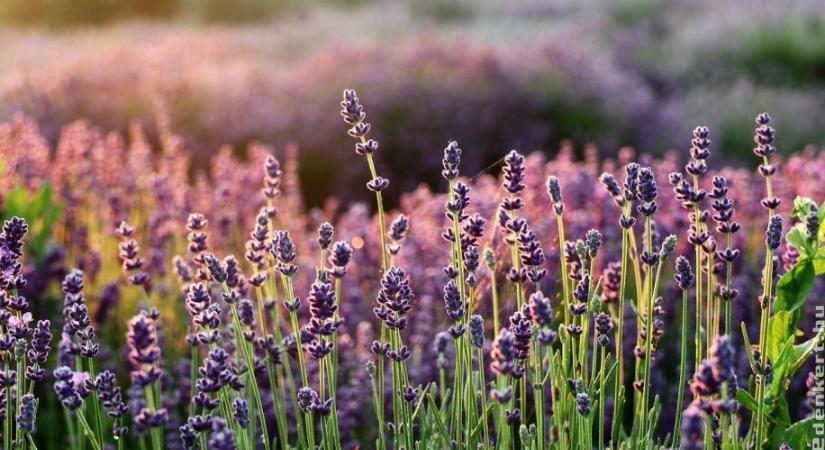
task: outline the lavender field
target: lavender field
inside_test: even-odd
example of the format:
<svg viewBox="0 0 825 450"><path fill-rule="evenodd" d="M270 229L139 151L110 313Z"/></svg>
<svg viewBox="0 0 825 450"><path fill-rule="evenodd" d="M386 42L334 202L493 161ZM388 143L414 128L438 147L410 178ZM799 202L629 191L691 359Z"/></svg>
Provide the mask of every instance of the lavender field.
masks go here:
<svg viewBox="0 0 825 450"><path fill-rule="evenodd" d="M15 0L0 9L0 92L0 423L3 449L324 449L494 449L567 450L600 449L810 449L825 444L822 347L825 337L825 138L822 126L825 17L813 1L753 11L743 2L504 2L383 1L262 4L245 0L230 11L215 1L123 3L123 9L91 0L66 11L59 2L35 14Z"/></svg>

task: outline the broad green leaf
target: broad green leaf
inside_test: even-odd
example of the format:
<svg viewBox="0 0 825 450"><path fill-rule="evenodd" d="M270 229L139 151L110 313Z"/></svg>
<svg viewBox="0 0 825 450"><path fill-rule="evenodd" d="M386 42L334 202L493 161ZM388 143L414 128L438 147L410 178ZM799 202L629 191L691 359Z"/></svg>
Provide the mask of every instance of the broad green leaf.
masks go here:
<svg viewBox="0 0 825 450"><path fill-rule="evenodd" d="M794 346L794 354L795 358L791 367L792 373L794 373L799 370L814 351L818 343L822 340L825 335L825 328L821 328L817 335L805 342Z"/></svg>
<svg viewBox="0 0 825 450"><path fill-rule="evenodd" d="M769 397L779 399L784 399L785 385L786 379L793 376L792 367L795 361L795 352L793 342L795 336L791 336L782 347L781 353L773 362L773 366L774 374L773 379L770 385Z"/></svg>
<svg viewBox="0 0 825 450"><path fill-rule="evenodd" d="M800 253L800 258L810 254L811 245L808 241L807 232L804 224L798 223L787 232L785 238L786 242L796 248Z"/></svg>
<svg viewBox="0 0 825 450"><path fill-rule="evenodd" d="M801 311L812 288L816 274L812 261L806 258L797 262L792 269L784 274L777 283L776 302L775 307L776 311L788 311L794 314L792 324L795 325L801 313Z"/></svg>
<svg viewBox="0 0 825 450"><path fill-rule="evenodd" d="M795 423L784 429L777 427L771 436L770 443L770 448L778 448L783 442L788 444L791 448L798 449L805 449L812 442L815 436L814 429L815 417L810 417Z"/></svg>
<svg viewBox="0 0 825 450"><path fill-rule="evenodd" d="M788 345L793 345L793 339L788 339L793 337L795 329L792 313L788 311L779 311L769 319L768 327L767 348L767 355L771 361L777 361L785 346Z"/></svg>

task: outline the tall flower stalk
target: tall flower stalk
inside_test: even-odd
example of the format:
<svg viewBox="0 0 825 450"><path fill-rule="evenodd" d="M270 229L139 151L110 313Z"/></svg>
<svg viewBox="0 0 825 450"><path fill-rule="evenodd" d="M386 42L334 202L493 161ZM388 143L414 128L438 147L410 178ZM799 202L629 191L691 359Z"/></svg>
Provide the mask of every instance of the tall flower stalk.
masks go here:
<svg viewBox="0 0 825 450"><path fill-rule="evenodd" d="M373 153L378 150L378 142L373 139L367 139L372 125L365 121L366 114L355 91L347 88L343 93L342 107L341 114L345 122L351 127L348 131L349 135L358 141L355 145L355 150L357 154L365 156L372 179L367 183L367 188L375 193L376 203L379 225L381 261L382 274L387 272L390 268L387 244L388 240L385 226L384 207L382 193L389 185L389 180L378 176L373 157ZM379 362L376 366L378 392L376 397L377 401L376 410L378 425L379 448L383 450L387 448L385 433L384 396L384 362L379 357ZM379 345L383 346L386 342L387 332L383 324L381 324Z"/></svg>

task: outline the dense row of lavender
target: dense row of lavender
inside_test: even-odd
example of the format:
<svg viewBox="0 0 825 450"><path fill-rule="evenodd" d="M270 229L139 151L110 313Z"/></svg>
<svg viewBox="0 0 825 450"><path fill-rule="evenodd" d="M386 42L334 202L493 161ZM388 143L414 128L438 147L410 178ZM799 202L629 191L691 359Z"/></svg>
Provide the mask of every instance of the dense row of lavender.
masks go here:
<svg viewBox="0 0 825 450"><path fill-rule="evenodd" d="M344 208L332 199L320 210L304 211L297 184L295 148L286 150L280 163L271 149L255 144L244 163L225 150L212 161L211 172L188 180L191 161L181 139L161 124L161 149L155 152L135 125L128 143L117 134L102 135L84 122L66 126L53 156L34 123L22 117L0 127L0 150L5 172L2 182L6 220L0 240L2 270L3 448L50 448L63 439L73 448L345 448L606 448L776 448L781 442L798 449L811 435L807 409L784 390L801 394L816 383L805 363L815 343L808 298L822 298L823 209L809 199L825 199L825 154L806 154L777 159L768 115L759 115L755 134L758 175L742 169L714 169L710 129L696 127L689 154L656 160L621 150L618 159L601 162L592 147L578 163L567 143L553 162L511 151L501 160L503 176L462 177L460 144L451 141L441 154L445 194L419 189L402 197L401 212L384 211L384 194L392 183L378 173L381 151L356 93L345 91L341 112L371 175L365 187L375 195L376 216L363 204ZM66 434L36 428L37 414L62 421ZM53 224L31 211L42 202L61 214Z"/></svg>

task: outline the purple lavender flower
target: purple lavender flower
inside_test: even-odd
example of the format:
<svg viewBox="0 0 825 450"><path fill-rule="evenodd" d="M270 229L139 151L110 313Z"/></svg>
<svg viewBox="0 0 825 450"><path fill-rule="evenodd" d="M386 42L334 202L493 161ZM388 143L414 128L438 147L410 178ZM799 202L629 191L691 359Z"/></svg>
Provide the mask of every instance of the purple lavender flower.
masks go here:
<svg viewBox="0 0 825 450"><path fill-rule="evenodd" d="M74 373L69 367L61 366L56 369L53 374L56 380L54 384L54 389L59 401L69 410L74 411L82 405L83 400L73 380Z"/></svg>
<svg viewBox="0 0 825 450"><path fill-rule="evenodd" d="M530 317L536 326L542 328L549 327L553 319L553 315L550 300L540 292L536 292L530 295L528 303Z"/></svg>
<svg viewBox="0 0 825 450"><path fill-rule="evenodd" d="M19 262L23 252L23 240L28 231L28 226L25 220L15 216L10 219L5 221L3 225L3 230L0 234L0 288L9 291L23 288L26 284L26 280L21 274L22 264Z"/></svg>
<svg viewBox="0 0 825 450"><path fill-rule="evenodd" d="M657 194L657 185L655 180L655 176L652 169L648 167L644 167L638 173L638 190L636 194L637 199L643 203L637 207L640 214L647 216L653 215L657 209L657 205L655 201Z"/></svg>
<svg viewBox="0 0 825 450"><path fill-rule="evenodd" d="M515 338L514 334L508 328L502 328L492 345L492 349L490 353L491 360L490 369L495 373L505 375L512 374L516 369L516 356L517 352Z"/></svg>
<svg viewBox="0 0 825 450"><path fill-rule="evenodd" d="M599 344L605 347L610 344L610 333L613 327L613 321L609 314L603 313L598 313L595 317L594 321L595 323L595 328L597 333L597 337Z"/></svg>
<svg viewBox="0 0 825 450"><path fill-rule="evenodd" d="M246 428L249 424L249 414L248 403L245 399L239 398L235 398L233 402L233 416L240 427Z"/></svg>
<svg viewBox="0 0 825 450"><path fill-rule="evenodd" d="M226 421L222 418L217 417L212 420L213 429L208 443L211 450L237 450L237 445L233 431L228 427Z"/></svg>
<svg viewBox="0 0 825 450"><path fill-rule="evenodd" d="M770 250L774 251L781 245L783 221L782 216L777 214L772 216L765 234L766 238L765 243Z"/></svg>
<svg viewBox="0 0 825 450"><path fill-rule="evenodd" d="M264 171L265 175L264 182L265 186L263 190L264 197L270 200L280 195L280 186L282 178L282 173L280 163L277 158L270 154L266 158L264 164Z"/></svg>
<svg viewBox="0 0 825 450"><path fill-rule="evenodd" d="M388 328L399 329L404 329L408 322L408 313L412 308L411 301L414 295L405 271L397 267L391 267L383 277L381 283L381 288L377 296L378 305L374 310L377 317L382 320Z"/></svg>
<svg viewBox="0 0 825 450"><path fill-rule="evenodd" d="M119 247L119 257L121 261L123 270L129 275L128 280L131 284L136 285L146 286L149 280L149 274L142 269L146 261L139 255L140 248L136 240L131 238L135 230L125 222L122 222L118 228L118 232L122 238Z"/></svg>
<svg viewBox="0 0 825 450"><path fill-rule="evenodd" d="M681 435L680 450L704 450L704 413L696 404L692 404L682 413Z"/></svg>
<svg viewBox="0 0 825 450"><path fill-rule="evenodd" d="M26 354L30 365L26 368L25 377L33 382L42 381L45 375L45 370L42 366L45 364L51 349L50 345L52 337L50 329L50 322L47 320L40 320L37 324L32 335L31 345Z"/></svg>
<svg viewBox="0 0 825 450"><path fill-rule="evenodd" d="M727 336L716 336L710 349L710 363L712 368L714 379L718 382L727 382L733 375L733 369L735 361L735 354Z"/></svg>
<svg viewBox="0 0 825 450"><path fill-rule="evenodd" d="M519 194L525 187L524 182L525 176L524 157L515 150L512 150L505 156L504 160L505 164L503 168L504 178L504 188L511 194Z"/></svg>
<svg viewBox="0 0 825 450"><path fill-rule="evenodd" d="M319 227L317 232L318 234L318 244L321 250L327 250L329 247L331 245L334 233L334 229L332 225L328 222L323 222Z"/></svg>
<svg viewBox="0 0 825 450"><path fill-rule="evenodd" d="M298 270L298 266L293 263L297 257L296 249L288 231L282 230L275 231L274 245L270 252L278 259L277 270L285 276L290 277L294 275Z"/></svg>
<svg viewBox="0 0 825 450"><path fill-rule="evenodd" d="M329 414L332 403L332 398L322 402L317 393L312 388L306 387L301 387L297 394L299 406L303 411L324 416Z"/></svg>
<svg viewBox="0 0 825 450"><path fill-rule="evenodd" d="M111 418L119 418L125 415L128 411L128 407L124 402L122 396L121 389L118 385L115 376L112 372L105 370L99 374L95 380L95 385L98 397L107 413Z"/></svg>
<svg viewBox="0 0 825 450"><path fill-rule="evenodd" d="M676 261L676 272L674 276L681 290L686 290L693 286L694 280L694 275L689 262L684 256L679 256Z"/></svg>
<svg viewBox="0 0 825 450"><path fill-rule="evenodd" d="M468 321L472 345L477 348L482 349L484 345L484 323L483 318L479 315L475 314L470 317Z"/></svg>
<svg viewBox="0 0 825 450"><path fill-rule="evenodd" d="M443 170L442 171L442 176L449 181L451 181L458 177L459 172L458 168L460 164L462 151L458 146L457 141L450 141L444 151L444 155L442 161Z"/></svg>
<svg viewBox="0 0 825 450"><path fill-rule="evenodd" d="M347 273L347 267L351 259L353 251L352 247L347 243L343 241L339 241L332 245L330 254L328 261L332 266L331 273L332 277L341 278Z"/></svg>
<svg viewBox="0 0 825 450"><path fill-rule="evenodd" d="M709 148L711 143L709 136L710 130L704 126L699 126L694 129L690 152L692 159L686 166L686 172L691 175L700 176L707 172L707 165L706 161L710 154Z"/></svg>
<svg viewBox="0 0 825 450"><path fill-rule="evenodd" d="M20 412L17 418L17 428L24 433L31 433L34 431L37 409L37 401L33 394L27 393L20 398Z"/></svg>
<svg viewBox="0 0 825 450"><path fill-rule="evenodd" d="M143 311L129 320L129 331L127 335L128 360L136 366L131 375L133 383L143 387L147 386L159 379L161 372L158 366L161 356L161 350L158 344L158 339L155 321L151 318L149 313Z"/></svg>
<svg viewBox="0 0 825 450"><path fill-rule="evenodd" d="M554 210L557 215L561 215L564 209L564 205L562 201L562 196L560 184L558 178L554 176L548 176L546 180L547 193L551 200L553 204Z"/></svg>
<svg viewBox="0 0 825 450"><path fill-rule="evenodd" d="M591 403L589 395L585 392L580 392L576 394L576 407L579 414L586 417L590 414L591 410Z"/></svg>
<svg viewBox="0 0 825 450"><path fill-rule="evenodd" d="M603 287L600 299L603 304L610 304L618 302L619 298L621 275L621 264L617 261L610 261L603 273Z"/></svg>

